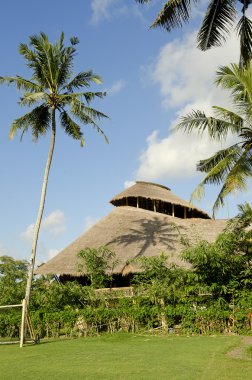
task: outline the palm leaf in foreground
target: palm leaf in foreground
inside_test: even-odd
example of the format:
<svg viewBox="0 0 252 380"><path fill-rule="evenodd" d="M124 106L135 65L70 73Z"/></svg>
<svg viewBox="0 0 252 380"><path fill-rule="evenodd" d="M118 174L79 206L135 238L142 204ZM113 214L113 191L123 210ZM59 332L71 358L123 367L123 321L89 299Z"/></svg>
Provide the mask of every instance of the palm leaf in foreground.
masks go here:
<svg viewBox="0 0 252 380"><path fill-rule="evenodd" d="M252 4L252 0L208 0L207 5L208 5L200 28L198 32L197 40L199 48L204 51L223 44L232 31L237 17L237 13L241 11L242 15L236 27L240 41L240 65L242 66L247 64L251 58L252 46L252 22L247 16L248 7ZM174 29L184 26L193 16L192 10L192 6L198 6L204 1L196 0L169 0L164 2L163 7L150 27L160 27L170 32ZM137 2L142 4L151 2L151 0L134 0Z"/></svg>
<svg viewBox="0 0 252 380"><path fill-rule="evenodd" d="M233 64L228 67L223 67L218 70L216 84L231 92L232 105L234 110L229 110L225 108L217 106L213 107L214 116L207 117L203 111L193 111L187 115L181 118L181 122L177 125L176 129L189 133L195 131L201 135L206 131L211 139L218 141L225 141L228 135L233 135L238 142L224 149L220 150L210 157L200 161L197 165L197 170L207 174L192 194L191 200L196 199L200 200L204 194L204 187L208 184L222 185L219 193L213 207L213 213L224 204L225 197L232 193L245 190L247 186L247 180L252 177L252 79L252 62L250 65L242 68L237 65Z"/></svg>

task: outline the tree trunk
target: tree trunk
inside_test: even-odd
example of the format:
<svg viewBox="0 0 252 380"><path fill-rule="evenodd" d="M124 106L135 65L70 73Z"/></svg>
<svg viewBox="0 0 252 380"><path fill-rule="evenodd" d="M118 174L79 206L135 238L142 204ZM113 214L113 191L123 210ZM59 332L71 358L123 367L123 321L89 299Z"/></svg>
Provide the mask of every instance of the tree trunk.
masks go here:
<svg viewBox="0 0 252 380"><path fill-rule="evenodd" d="M24 336L19 337L22 340L24 340L26 333L26 317L30 299L30 295L35 263L37 245L39 234L42 219L45 203L48 179L52 160L55 142L56 132L55 110L53 107L52 112L52 130L50 147L46 164L41 194L40 203L39 209L36 222L34 229L32 248L29 265L28 275L26 289L25 298L26 304L24 312L25 316L23 329L20 330L24 332Z"/></svg>

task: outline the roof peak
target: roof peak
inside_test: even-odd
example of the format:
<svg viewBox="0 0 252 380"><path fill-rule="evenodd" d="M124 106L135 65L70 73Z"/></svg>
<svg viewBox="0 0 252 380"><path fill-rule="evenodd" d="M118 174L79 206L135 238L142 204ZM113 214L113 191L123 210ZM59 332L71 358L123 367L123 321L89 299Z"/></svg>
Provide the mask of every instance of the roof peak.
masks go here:
<svg viewBox="0 0 252 380"><path fill-rule="evenodd" d="M156 186L160 188L167 189L165 190L171 191L171 189L169 187L155 183L151 182L143 181L135 181L136 184L144 184ZM132 186L134 186L133 184Z"/></svg>
<svg viewBox="0 0 252 380"><path fill-rule="evenodd" d="M124 206L129 206L146 209L152 211L183 218L192 218L196 217L201 218L210 218L207 213L199 209L188 202L180 198L167 187L159 184L143 181L136 181L133 185L125 189L120 193L116 195L111 199L110 203L117 207Z"/></svg>

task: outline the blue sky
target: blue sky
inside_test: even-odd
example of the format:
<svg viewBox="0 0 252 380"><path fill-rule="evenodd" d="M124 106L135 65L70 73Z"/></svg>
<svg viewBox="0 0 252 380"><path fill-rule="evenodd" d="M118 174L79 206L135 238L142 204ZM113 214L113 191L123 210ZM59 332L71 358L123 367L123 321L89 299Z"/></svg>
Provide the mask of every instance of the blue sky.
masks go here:
<svg viewBox="0 0 252 380"><path fill-rule="evenodd" d="M193 13L193 21L184 28L169 34L162 30L147 30L164 1L154 0L150 6L136 4L134 0L60 0L37 2L30 0L16 1L10 0L1 5L2 18L0 26L1 54L0 75L21 75L27 77L31 76L18 52L19 42L28 42L28 36L44 31L53 42L58 39L61 31L65 31L66 41L72 36L77 36L80 41L75 63L75 72L91 69L103 77L103 85L91 87L93 91L107 91L107 97L92 105L109 116L109 120L101 121L100 126L109 138L109 145L89 126L85 127L86 147L82 148L58 129L56 146L50 175L43 223L39 241L37 262L45 261L67 245L113 208L108 202L113 196L136 179L160 183L169 187L180 197L187 200L202 177L195 169L197 160L208 157L220 147L205 138L200 139L196 137L171 133L170 129L181 115L194 109L203 109L209 111L213 104L225 105L229 102L225 94L213 86L215 69L220 65L237 62L239 53L237 40L233 34L225 47L202 53L196 49L195 35L206 1L202 1L202 7ZM0 91L0 162L1 184L0 211L0 253L28 259L30 254L32 227L37 215L44 168L49 146L49 135L34 144L29 134L25 135L21 143L18 135L12 142L8 138L8 132L12 121L26 111L17 105L20 93L13 87L1 86ZM228 199L225 207L216 216L224 219L237 213L236 205L252 198L250 188L247 193L234 195ZM197 205L210 213L217 189L208 186L205 198Z"/></svg>

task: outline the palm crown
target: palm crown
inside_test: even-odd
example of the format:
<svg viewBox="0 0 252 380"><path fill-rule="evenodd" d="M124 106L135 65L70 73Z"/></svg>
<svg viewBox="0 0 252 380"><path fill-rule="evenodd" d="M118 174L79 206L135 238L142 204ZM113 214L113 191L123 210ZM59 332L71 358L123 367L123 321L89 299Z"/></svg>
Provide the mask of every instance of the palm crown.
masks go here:
<svg viewBox="0 0 252 380"><path fill-rule="evenodd" d="M236 142L232 145L215 153L213 156L199 162L196 169L207 174L192 195L192 198L200 198L204 193L204 186L207 184L223 184L213 207L213 212L224 204L224 200L227 195L236 191L246 189L247 181L252 175L252 62L246 67L241 68L236 64L232 64L228 67L222 67L217 71L216 84L231 92L232 108L233 111L217 106L213 107L215 117L207 117L203 111L194 111L183 117L176 129L182 130L189 133L195 130L200 134L207 130L210 137L218 141L224 140L229 132L236 137Z"/></svg>
<svg viewBox="0 0 252 380"><path fill-rule="evenodd" d="M28 80L18 76L13 76L0 77L0 83L15 84L17 88L23 91L20 101L20 106L35 106L32 111L17 119L13 123L11 127L10 134L11 139L19 129L24 133L30 128L35 141L41 134L45 134L51 126L53 119L53 115L57 110L60 114L60 123L65 132L70 136L84 144L84 139L80 124L90 124L106 137L95 121L99 119L107 116L102 113L90 107L90 102L96 97L102 98L105 94L101 92L83 92L82 87L89 87L91 82L101 83L101 78L91 71L81 72L71 79L74 58L76 50L75 46L78 42L78 38L71 38L71 42L70 46L64 47L64 34L62 33L58 42L54 45L49 42L48 38L44 33L30 37L30 42L31 48L26 44L21 43L19 47L19 52L25 58L27 65L33 72L32 78Z"/></svg>

